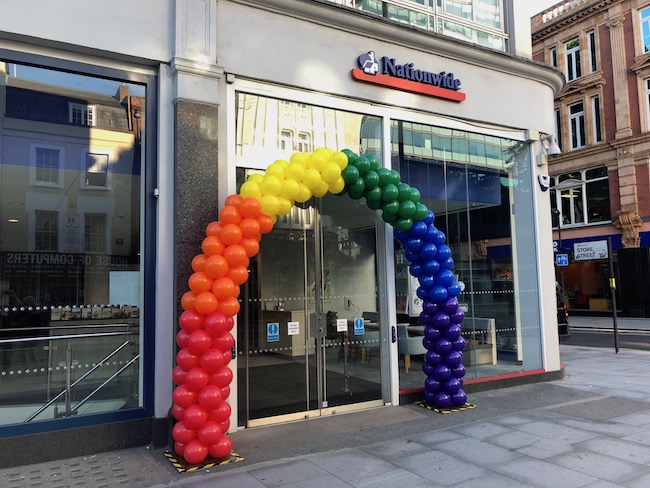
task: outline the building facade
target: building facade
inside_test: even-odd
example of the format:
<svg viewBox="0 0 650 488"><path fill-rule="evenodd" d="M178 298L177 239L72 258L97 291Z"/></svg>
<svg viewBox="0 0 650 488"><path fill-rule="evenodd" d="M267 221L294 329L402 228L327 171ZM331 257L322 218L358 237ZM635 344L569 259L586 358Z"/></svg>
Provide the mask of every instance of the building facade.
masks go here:
<svg viewBox="0 0 650 488"><path fill-rule="evenodd" d="M560 72L531 61L530 34L514 1L494 0L409 2L399 1L253 0L221 1L180 0L144 5L119 1L110 5L110 22L104 7L77 2L75 26L33 20L61 18L55 9L29 0L0 20L1 194L2 375L0 440L7 465L25 462L24 451L34 461L118 447L169 442L178 321L195 257L227 197L239 192L243 182L275 162L327 147L375 157L382 169L397 171L434 213L452 254L464 322L466 385L506 374L558 374L560 367L552 269L551 220L543 142L554 129L552 102L564 84ZM409 251L401 246L372 203L330 195L294 206L261 241L259 254L250 260L247 283L241 285L230 370L228 431L397 403L423 391L422 301L416 292L421 281L408 271ZM54 453L49 446L63 442L71 448Z"/></svg>
<svg viewBox="0 0 650 488"><path fill-rule="evenodd" d="M568 266L558 268L557 279L564 283L567 306L575 313L610 313L613 308L607 247L608 239L613 249L614 275L617 284L615 298L619 313L634 317L648 317L650 298L647 294L648 242L649 191L648 152L649 109L648 32L649 3L641 1L579 1L561 3L532 18L533 59L558 68L565 76L567 83L555 101L556 135L563 154L550 160L551 188L551 204L555 214L555 246L558 254L569 254Z"/></svg>

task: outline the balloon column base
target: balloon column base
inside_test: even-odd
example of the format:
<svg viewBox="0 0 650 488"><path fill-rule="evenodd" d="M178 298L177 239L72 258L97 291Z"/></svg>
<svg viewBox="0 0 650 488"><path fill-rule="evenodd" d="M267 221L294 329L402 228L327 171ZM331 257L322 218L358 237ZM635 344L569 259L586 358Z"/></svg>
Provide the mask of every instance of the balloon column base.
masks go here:
<svg viewBox="0 0 650 488"><path fill-rule="evenodd" d="M454 413L476 408L476 405L471 404L467 403L459 407L452 407L442 408L434 406L422 401L416 401L415 404L416 405L441 414L445 414Z"/></svg>
<svg viewBox="0 0 650 488"><path fill-rule="evenodd" d="M210 469L236 462L244 461L244 458L232 450L230 455L221 459L207 458L202 462L198 464L191 464L186 462L182 457L177 455L172 451L166 450L163 454L176 470L180 473L193 472L204 469Z"/></svg>

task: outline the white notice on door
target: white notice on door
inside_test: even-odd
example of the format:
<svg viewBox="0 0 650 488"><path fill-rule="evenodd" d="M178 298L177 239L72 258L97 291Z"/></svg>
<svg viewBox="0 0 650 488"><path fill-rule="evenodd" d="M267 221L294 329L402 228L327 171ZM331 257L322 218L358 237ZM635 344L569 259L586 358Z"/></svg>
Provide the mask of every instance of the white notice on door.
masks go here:
<svg viewBox="0 0 650 488"><path fill-rule="evenodd" d="M297 322L289 322L287 323L288 329L288 335L299 335L300 333L300 327L299 322L295 321Z"/></svg>
<svg viewBox="0 0 650 488"><path fill-rule="evenodd" d="M337 319L337 332L346 332L348 327L348 324L347 319Z"/></svg>

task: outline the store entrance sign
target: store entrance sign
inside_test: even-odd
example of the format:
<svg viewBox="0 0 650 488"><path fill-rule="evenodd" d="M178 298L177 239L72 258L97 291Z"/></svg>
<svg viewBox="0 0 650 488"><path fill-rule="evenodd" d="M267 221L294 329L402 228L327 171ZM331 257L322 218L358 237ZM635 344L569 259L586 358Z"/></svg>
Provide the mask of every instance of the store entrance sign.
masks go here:
<svg viewBox="0 0 650 488"><path fill-rule="evenodd" d="M597 259L608 259L608 248L606 239L600 241L596 241L577 243L574 244L574 257L575 261L585 261Z"/></svg>
<svg viewBox="0 0 650 488"><path fill-rule="evenodd" d="M568 261L568 254L557 254L556 257L556 266L568 266L569 262Z"/></svg>

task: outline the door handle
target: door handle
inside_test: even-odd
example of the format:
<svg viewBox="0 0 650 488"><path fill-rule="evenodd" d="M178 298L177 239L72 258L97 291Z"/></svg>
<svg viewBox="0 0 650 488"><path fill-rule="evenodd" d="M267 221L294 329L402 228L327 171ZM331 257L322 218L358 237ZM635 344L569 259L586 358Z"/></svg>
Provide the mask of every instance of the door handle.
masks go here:
<svg viewBox="0 0 650 488"><path fill-rule="evenodd" d="M396 327L394 325L392 326L391 327L391 341L392 343L396 343L397 341Z"/></svg>

